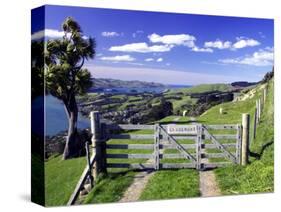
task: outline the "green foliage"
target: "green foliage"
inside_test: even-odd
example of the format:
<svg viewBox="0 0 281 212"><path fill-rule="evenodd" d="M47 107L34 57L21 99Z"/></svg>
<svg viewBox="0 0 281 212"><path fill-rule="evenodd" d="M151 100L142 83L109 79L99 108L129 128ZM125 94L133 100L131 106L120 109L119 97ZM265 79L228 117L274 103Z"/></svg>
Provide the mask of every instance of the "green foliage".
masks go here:
<svg viewBox="0 0 281 212"><path fill-rule="evenodd" d="M93 58L95 54L95 42L92 38L84 39L81 28L76 21L69 17L65 21L62 27L65 34L62 39L50 40L47 43L47 48L45 54L45 58L46 64L48 68L45 74L46 84L47 91L51 93L54 96L62 100L68 100L70 94L81 95L86 93L87 89L91 87L92 83L90 76L90 72L86 69L83 69L84 61Z"/></svg>
<svg viewBox="0 0 281 212"><path fill-rule="evenodd" d="M87 69L82 68L84 64L85 60L92 59L95 54L95 41L91 38L85 39L82 33L81 27L79 25L74 19L68 17L64 22L62 26L64 33L63 39L48 40L46 46L45 59L46 67L45 75L46 91L57 98L63 101L69 121L68 135L64 152L64 159L68 159L80 155L80 153L84 147L78 137L77 126L78 112L78 108L75 95L83 95L92 86L91 75Z"/></svg>
<svg viewBox="0 0 281 212"><path fill-rule="evenodd" d="M196 197L200 195L199 186L199 174L196 170L188 169L183 169L181 170L162 170L155 173L150 179L146 187L141 195L140 200L149 200L166 199L181 198L192 197Z"/></svg>
<svg viewBox="0 0 281 212"><path fill-rule="evenodd" d="M266 83L270 81L274 76L274 66L271 72L267 72L264 77L262 81L262 83Z"/></svg>
<svg viewBox="0 0 281 212"><path fill-rule="evenodd" d="M31 75L31 83L32 87L31 88L31 93L32 99L36 98L37 96L44 95L44 45L43 41L33 41L31 45L31 68L32 66Z"/></svg>
<svg viewBox="0 0 281 212"><path fill-rule="evenodd" d="M152 121L161 119L172 114L173 108L173 107L172 103L163 99L162 99L159 105L154 105L143 118L143 121L141 121L145 123L149 122L153 122Z"/></svg>

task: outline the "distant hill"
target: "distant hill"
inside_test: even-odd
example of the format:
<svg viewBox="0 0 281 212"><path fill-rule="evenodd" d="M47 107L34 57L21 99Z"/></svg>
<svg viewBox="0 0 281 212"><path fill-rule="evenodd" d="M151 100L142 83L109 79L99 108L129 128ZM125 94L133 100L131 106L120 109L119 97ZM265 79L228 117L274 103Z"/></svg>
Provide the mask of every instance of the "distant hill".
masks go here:
<svg viewBox="0 0 281 212"><path fill-rule="evenodd" d="M151 87L149 88L158 87L165 87L165 85L163 84L152 82L136 81L138 80L130 81L126 81L114 79L98 78L92 78L93 84L93 88L105 89L110 88L136 88Z"/></svg>
<svg viewBox="0 0 281 212"><path fill-rule="evenodd" d="M219 91L223 92L230 91L232 88L233 87L229 84L219 83L215 83L217 84L202 84L198 85L188 88L179 89L175 90L171 90L169 93L169 94L181 92L185 94L198 93L202 93L214 91Z"/></svg>

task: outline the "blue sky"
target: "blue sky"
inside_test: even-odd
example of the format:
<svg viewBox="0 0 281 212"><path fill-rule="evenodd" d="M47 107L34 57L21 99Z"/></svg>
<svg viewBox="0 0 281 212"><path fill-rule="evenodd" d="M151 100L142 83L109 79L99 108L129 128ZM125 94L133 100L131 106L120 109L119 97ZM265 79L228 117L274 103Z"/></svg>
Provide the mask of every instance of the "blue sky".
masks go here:
<svg viewBox="0 0 281 212"><path fill-rule="evenodd" d="M196 84L241 81L259 81L267 71L271 71L273 64L273 50L274 44L273 33L273 19L261 19L184 14L119 10L56 6L46 6L45 11L45 32L40 19L42 11L33 12L32 19L32 39L38 39L44 35L50 39L62 37L61 23L69 16L73 17L81 25L85 37L92 37L96 39L97 45L95 60L88 61L85 65L91 72L93 77L113 78L127 80L136 80L153 81L168 84L185 84L192 85Z"/></svg>

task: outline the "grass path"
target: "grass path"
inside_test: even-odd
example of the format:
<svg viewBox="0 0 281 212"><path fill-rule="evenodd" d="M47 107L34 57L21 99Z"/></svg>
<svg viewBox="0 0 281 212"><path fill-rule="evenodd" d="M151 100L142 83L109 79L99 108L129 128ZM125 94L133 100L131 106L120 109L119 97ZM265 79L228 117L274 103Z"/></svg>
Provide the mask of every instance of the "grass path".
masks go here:
<svg viewBox="0 0 281 212"><path fill-rule="evenodd" d="M154 174L156 172L152 171L144 171L140 172L134 176L134 180L133 182L125 192L123 196L120 200L119 202L133 202L139 200L140 197L149 180Z"/></svg>
<svg viewBox="0 0 281 212"><path fill-rule="evenodd" d="M215 174L213 170L202 170L204 171L199 171L199 179L200 185L199 183L200 188L199 188L201 196L204 197L220 196L221 194L221 192L218 184L216 178ZM201 159L202 163L207 163L209 162L207 158ZM204 152L204 151L205 150L201 151Z"/></svg>
<svg viewBox="0 0 281 212"><path fill-rule="evenodd" d="M139 199L149 180L154 174L156 172L152 171L142 171L140 172L134 176L134 180L133 182L128 188L125 192L123 196L120 200L119 202L133 202L139 200ZM176 116L175 118L174 116L172 121L176 122L180 120L181 116ZM148 163L153 163L153 159L151 159L146 162ZM161 152L162 154L164 153L162 152Z"/></svg>
<svg viewBox="0 0 281 212"><path fill-rule="evenodd" d="M214 172L211 170L207 170L209 171L200 171L199 175L200 179L200 193L202 197L208 197L219 196L221 195L221 191L220 190L217 182L216 179Z"/></svg>
<svg viewBox="0 0 281 212"><path fill-rule="evenodd" d="M213 170L206 170L200 171L192 170L174 170L173 172L169 171L164 171L156 173L151 179L147 188L145 188L145 185L138 185L143 179L137 180L133 184L128 190L127 195L131 196L130 200L124 197L125 201L137 201L139 197L143 200L149 199L173 198L200 196L204 197L217 196L221 195L220 189L216 180L215 174ZM158 188L163 186L161 182L154 180L157 178L162 178L162 174L164 176L168 174L172 176L177 183L179 179L183 180L182 183L188 183L184 186L180 185L175 185L171 179L166 181L165 187L169 188L168 191L163 191L163 188ZM191 182L192 186L196 185L198 192L197 194L196 189L191 189L189 184L191 180L190 177L193 174L195 178L195 173L197 174L198 184L195 182ZM171 121L175 122L179 122L182 117L180 116L175 116ZM196 117L188 117L192 124L197 122ZM148 180L152 175L148 176L150 177L145 176L144 179L146 185ZM202 159L202 163L209 163L208 159ZM169 193L175 189L176 187L180 192L176 191ZM189 171L193 173L185 173L185 171L187 172ZM162 192L162 196L157 193ZM144 193L141 194L143 189ZM152 188L148 187L152 185ZM165 195L169 195L166 198Z"/></svg>
<svg viewBox="0 0 281 212"><path fill-rule="evenodd" d="M214 171L210 170L202 170L204 171L199 171L199 186L200 194L202 197L206 197L217 196L221 195L220 189L216 180L215 174ZM203 163L207 163L209 162L207 158L204 158L200 161ZM195 123L196 123L196 118L194 117L190 117L190 120ZM202 153L204 153L206 149L202 149Z"/></svg>
<svg viewBox="0 0 281 212"><path fill-rule="evenodd" d="M135 175L134 174L134 179L132 183L127 189L124 193L123 197L118 201L120 202L132 202L137 201L140 197L148 182L151 177L153 176L155 172L153 171L142 171ZM146 163L153 163L153 159L149 159Z"/></svg>

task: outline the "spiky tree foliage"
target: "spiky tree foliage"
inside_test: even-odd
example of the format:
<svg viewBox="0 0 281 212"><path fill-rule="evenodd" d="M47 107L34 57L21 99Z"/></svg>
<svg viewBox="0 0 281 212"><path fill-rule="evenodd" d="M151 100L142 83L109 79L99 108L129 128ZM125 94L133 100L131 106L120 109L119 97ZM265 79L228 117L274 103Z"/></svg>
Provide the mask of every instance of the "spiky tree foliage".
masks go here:
<svg viewBox="0 0 281 212"><path fill-rule="evenodd" d="M267 72L263 78L261 82L263 83L267 83L268 81L274 77L274 65L271 72Z"/></svg>
<svg viewBox="0 0 281 212"><path fill-rule="evenodd" d="M33 41L31 45L31 86L32 84L31 90L31 94L32 100L36 98L38 96L44 95L44 45L43 41Z"/></svg>
<svg viewBox="0 0 281 212"><path fill-rule="evenodd" d="M72 18L68 17L62 24L62 28L64 32L64 36L60 39L50 40L47 43L45 55L45 62L47 67L46 69L45 76L47 92L61 100L64 103L65 109L69 122L68 134L64 152L64 159L66 159L78 156L81 149L81 145L82 141L79 141L77 127L78 109L75 97L77 94L82 95L86 93L87 89L92 86L91 76L89 71L83 67L85 60L93 59L95 54L95 46L96 48L95 40L91 38L84 38L80 25Z"/></svg>

